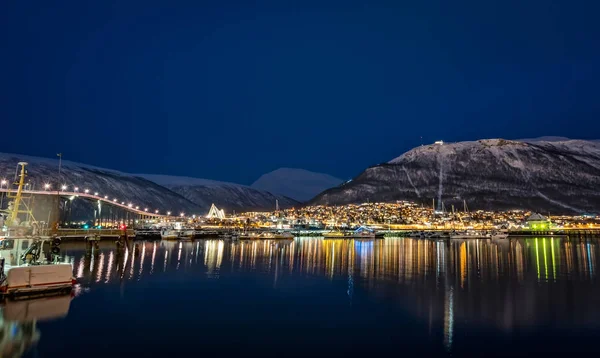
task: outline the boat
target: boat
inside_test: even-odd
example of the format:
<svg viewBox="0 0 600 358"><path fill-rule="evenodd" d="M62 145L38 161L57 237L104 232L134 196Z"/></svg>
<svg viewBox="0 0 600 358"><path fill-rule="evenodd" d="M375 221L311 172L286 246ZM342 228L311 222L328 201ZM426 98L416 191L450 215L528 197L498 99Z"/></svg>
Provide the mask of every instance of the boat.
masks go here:
<svg viewBox="0 0 600 358"><path fill-rule="evenodd" d="M483 233L478 232L469 230L470 231L454 232L450 234L450 239L479 239L490 238Z"/></svg>
<svg viewBox="0 0 600 358"><path fill-rule="evenodd" d="M199 230L194 230L194 237L197 238L217 238L222 236L224 236L218 233L220 232L213 230L205 230L201 229Z"/></svg>
<svg viewBox="0 0 600 358"><path fill-rule="evenodd" d="M376 236L374 232L373 232L364 231L356 233L356 232L351 235L352 238L361 239L374 239Z"/></svg>
<svg viewBox="0 0 600 358"><path fill-rule="evenodd" d="M372 229L365 226L362 226L357 229L351 234L351 237L357 239L367 239L384 238L384 233L379 233Z"/></svg>
<svg viewBox="0 0 600 358"><path fill-rule="evenodd" d="M324 233L323 236L326 239L339 239L352 238L352 234L341 231L329 231L331 232Z"/></svg>
<svg viewBox="0 0 600 358"><path fill-rule="evenodd" d="M10 259L10 257L0 257L0 293L3 297L28 296L36 296L70 292L76 281L72 274L72 265L67 263L55 263L52 258L59 250L60 242L60 238L46 239L34 239L30 246L22 253L15 264L7 263L5 259Z"/></svg>
<svg viewBox="0 0 600 358"><path fill-rule="evenodd" d="M256 232L244 232L237 237L241 240L259 239L260 238L260 234Z"/></svg>
<svg viewBox="0 0 600 358"><path fill-rule="evenodd" d="M135 236L135 240L145 240L160 239L161 237L161 230L154 228L139 228L134 230Z"/></svg>
<svg viewBox="0 0 600 358"><path fill-rule="evenodd" d="M181 240L192 239L194 236L194 229L178 228L163 228L160 233L162 240Z"/></svg>
<svg viewBox="0 0 600 358"><path fill-rule="evenodd" d="M286 231L280 231L282 232L277 232L275 233L273 238L276 239L294 239L294 235L290 232Z"/></svg>

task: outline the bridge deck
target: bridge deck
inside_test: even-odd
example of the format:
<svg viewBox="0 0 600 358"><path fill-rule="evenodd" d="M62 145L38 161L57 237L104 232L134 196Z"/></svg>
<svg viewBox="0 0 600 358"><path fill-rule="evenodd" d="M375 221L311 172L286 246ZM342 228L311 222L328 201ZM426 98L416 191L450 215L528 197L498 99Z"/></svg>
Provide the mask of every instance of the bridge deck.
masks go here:
<svg viewBox="0 0 600 358"><path fill-rule="evenodd" d="M122 204L117 201L108 199L101 196L83 192L52 191L46 190L22 190L23 194L39 195L54 196L72 196L84 198L89 199L97 200L110 205L122 208L130 212L149 217L160 218L169 218L170 216L153 212L137 209L134 207L128 205L130 204ZM16 189L6 188L0 188L0 192L12 193L16 193L18 191Z"/></svg>

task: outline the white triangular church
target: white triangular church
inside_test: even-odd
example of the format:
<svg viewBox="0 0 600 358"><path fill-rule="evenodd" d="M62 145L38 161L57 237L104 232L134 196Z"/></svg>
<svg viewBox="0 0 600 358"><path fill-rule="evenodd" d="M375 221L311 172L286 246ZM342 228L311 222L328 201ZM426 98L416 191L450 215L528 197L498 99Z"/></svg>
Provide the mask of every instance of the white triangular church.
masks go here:
<svg viewBox="0 0 600 358"><path fill-rule="evenodd" d="M211 219L225 219L225 215L224 210L220 209L218 209L214 203L213 203L207 215L206 214L206 218Z"/></svg>

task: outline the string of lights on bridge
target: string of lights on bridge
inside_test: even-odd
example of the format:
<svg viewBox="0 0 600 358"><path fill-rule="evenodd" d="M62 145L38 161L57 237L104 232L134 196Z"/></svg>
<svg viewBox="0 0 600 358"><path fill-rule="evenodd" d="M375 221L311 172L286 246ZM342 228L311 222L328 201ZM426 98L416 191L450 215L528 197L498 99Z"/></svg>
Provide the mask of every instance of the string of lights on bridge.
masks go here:
<svg viewBox="0 0 600 358"><path fill-rule="evenodd" d="M69 193L76 195L83 193L87 195L92 195L96 197L100 200L103 200L107 202L111 202L108 195L102 196L98 192L93 192L87 188L80 192L80 188L77 186L73 186L73 192L68 192L69 185L64 184L60 186L60 192ZM118 198L113 198L111 203L119 204L125 206L133 210L134 209L141 212L142 210L139 206L129 203L126 205L124 201L119 202ZM48 183L43 184L44 191L50 192L52 189L52 184ZM0 181L0 189L5 186L8 190L8 182L5 178ZM143 211L148 214L152 216L152 212L148 208L144 208ZM154 210L154 214L160 215L160 211L158 209ZM166 215L171 216L172 212L167 210ZM185 212L180 213L180 217L185 217ZM195 218L195 214L193 217Z"/></svg>

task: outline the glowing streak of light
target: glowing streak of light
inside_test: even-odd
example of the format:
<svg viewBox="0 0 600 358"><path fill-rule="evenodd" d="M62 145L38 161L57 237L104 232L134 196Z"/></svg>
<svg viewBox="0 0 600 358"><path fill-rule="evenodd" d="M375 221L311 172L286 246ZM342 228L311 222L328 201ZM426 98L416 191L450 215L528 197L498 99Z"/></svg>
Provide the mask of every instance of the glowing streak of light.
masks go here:
<svg viewBox="0 0 600 358"><path fill-rule="evenodd" d="M167 264L168 254L168 250L165 250L164 264L163 268L163 272L167 271L166 270Z"/></svg>
<svg viewBox="0 0 600 358"><path fill-rule="evenodd" d="M548 240L544 239L543 240L543 247L544 257L545 275L545 280L548 281L548 269L547 258L546 241Z"/></svg>
<svg viewBox="0 0 600 358"><path fill-rule="evenodd" d="M105 279L105 283L108 283L110 280L111 273L114 262L114 253L111 251L109 255L108 262L108 267L106 273Z"/></svg>
<svg viewBox="0 0 600 358"><path fill-rule="evenodd" d="M590 278L593 278L594 274L592 264L592 256L590 248L590 244L588 241L587 246L588 263L590 274Z"/></svg>
<svg viewBox="0 0 600 358"><path fill-rule="evenodd" d="M153 246L153 251L151 261L151 265L150 274L152 274L154 270L154 266L156 253L157 247L156 243L154 243Z"/></svg>
<svg viewBox="0 0 600 358"><path fill-rule="evenodd" d="M538 240L536 237L535 242L536 260L537 271L538 283L540 280L540 270L539 255Z"/></svg>
<svg viewBox="0 0 600 358"><path fill-rule="evenodd" d="M133 278L134 273L135 257L135 247L131 250L133 251L131 257L131 264L129 276L129 279Z"/></svg>
<svg viewBox="0 0 600 358"><path fill-rule="evenodd" d="M94 282L98 282L101 280L104 267L104 254L102 253L99 258L98 273L97 271L96 281Z"/></svg>
<svg viewBox="0 0 600 358"><path fill-rule="evenodd" d="M454 324L453 309L453 289L451 286L448 291L448 294L445 307L445 311L444 334L444 346L448 352L451 350L453 341L453 328Z"/></svg>
<svg viewBox="0 0 600 358"><path fill-rule="evenodd" d="M94 253L92 252L90 260L90 273L93 272L95 262Z"/></svg>
<svg viewBox="0 0 600 358"><path fill-rule="evenodd" d="M219 269L222 263L222 260L224 248L224 243L223 241L219 241L217 249L217 257L216 268Z"/></svg>
<svg viewBox="0 0 600 358"><path fill-rule="evenodd" d="M180 241L179 246L178 252L177 263L176 270L178 270L180 266L180 263L182 251L182 244Z"/></svg>
<svg viewBox="0 0 600 358"><path fill-rule="evenodd" d="M76 277L79 278L83 277L84 265L84 258L82 257L79 262L78 266L77 273Z"/></svg>
<svg viewBox="0 0 600 358"><path fill-rule="evenodd" d="M552 258L553 274L554 281L556 282L557 277L556 276L556 268L555 257L554 242L554 238L551 238L551 254Z"/></svg>
<svg viewBox="0 0 600 358"><path fill-rule="evenodd" d="M145 260L145 249L146 245L144 243L142 250L141 256L140 267L138 274L138 282L143 272L143 268Z"/></svg>
<svg viewBox="0 0 600 358"><path fill-rule="evenodd" d="M122 261L123 268L123 270L127 262L129 254L129 249L127 248L126 247L125 252L123 262Z"/></svg>

